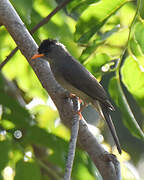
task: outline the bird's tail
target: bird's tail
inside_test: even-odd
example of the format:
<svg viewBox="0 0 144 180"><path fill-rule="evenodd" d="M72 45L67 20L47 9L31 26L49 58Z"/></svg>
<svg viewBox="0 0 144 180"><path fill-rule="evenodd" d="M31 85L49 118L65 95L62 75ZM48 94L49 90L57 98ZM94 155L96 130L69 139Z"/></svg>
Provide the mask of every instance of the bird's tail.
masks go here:
<svg viewBox="0 0 144 180"><path fill-rule="evenodd" d="M101 103L97 102L99 101L95 101L94 100L93 105L96 109L97 111L98 109L99 114L105 119L110 130L115 143L117 147L119 153L121 154L121 148L120 144L115 128L113 123L109 112L110 110L113 111L114 109L114 108L109 101L106 101L105 104Z"/></svg>
<svg viewBox="0 0 144 180"><path fill-rule="evenodd" d="M116 131L113 123L111 117L109 113L109 108L103 104L101 102L100 106L101 106L102 113L105 119L110 130L116 145L119 153L121 154L121 148L120 144Z"/></svg>

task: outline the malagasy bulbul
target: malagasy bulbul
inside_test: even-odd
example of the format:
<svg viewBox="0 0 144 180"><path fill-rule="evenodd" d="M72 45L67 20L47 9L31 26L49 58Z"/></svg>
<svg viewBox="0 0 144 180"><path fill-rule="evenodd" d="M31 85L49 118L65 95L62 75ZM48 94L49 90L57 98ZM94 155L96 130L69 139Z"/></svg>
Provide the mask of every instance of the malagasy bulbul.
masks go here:
<svg viewBox="0 0 144 180"><path fill-rule="evenodd" d="M110 102L104 89L101 85L91 73L73 57L70 54L66 49L64 45L55 40L49 39L43 41L40 45L38 49L38 54L36 54L31 58L33 59L37 59L35 58L41 57L48 61L49 63L54 76L57 81L63 88L67 89L70 93L74 94L84 101L86 103L90 103L94 106L96 110L101 113L102 116L106 121L110 130L118 150L121 155L121 149L120 145L114 126L110 115L110 111L113 111L114 109Z"/></svg>

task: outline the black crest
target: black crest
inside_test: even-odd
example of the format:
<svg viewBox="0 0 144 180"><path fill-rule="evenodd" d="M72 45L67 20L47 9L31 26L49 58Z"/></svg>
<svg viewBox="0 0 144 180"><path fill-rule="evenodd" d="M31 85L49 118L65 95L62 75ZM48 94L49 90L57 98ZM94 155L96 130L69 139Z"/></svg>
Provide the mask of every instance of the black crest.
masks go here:
<svg viewBox="0 0 144 180"><path fill-rule="evenodd" d="M51 51L51 50L57 41L56 40L48 39L43 41L42 42L39 47L38 50L39 53L41 54L45 54Z"/></svg>

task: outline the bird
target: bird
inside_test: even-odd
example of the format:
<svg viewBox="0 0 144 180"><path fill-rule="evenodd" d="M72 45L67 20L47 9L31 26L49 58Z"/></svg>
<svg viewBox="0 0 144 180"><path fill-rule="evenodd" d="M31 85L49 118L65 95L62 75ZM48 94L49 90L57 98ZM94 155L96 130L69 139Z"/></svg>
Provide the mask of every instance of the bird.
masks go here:
<svg viewBox="0 0 144 180"><path fill-rule="evenodd" d="M51 70L56 80L64 89L68 90L71 94L75 94L78 97L83 100L84 103L91 104L102 116L106 121L111 133L117 148L117 149L120 155L122 152L119 140L110 114L110 112L115 110L109 99L106 93L106 92L102 86L92 74L77 60L71 55L63 44L56 40L52 39L47 39L42 41L38 49L38 53L34 54L31 59L38 59L36 58L41 57L44 59L49 62Z"/></svg>

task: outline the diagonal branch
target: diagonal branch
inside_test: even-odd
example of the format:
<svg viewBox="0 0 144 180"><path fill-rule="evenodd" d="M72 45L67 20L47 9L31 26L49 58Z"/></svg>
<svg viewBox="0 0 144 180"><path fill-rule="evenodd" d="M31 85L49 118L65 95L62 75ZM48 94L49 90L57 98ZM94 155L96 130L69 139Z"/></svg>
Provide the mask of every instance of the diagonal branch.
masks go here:
<svg viewBox="0 0 144 180"><path fill-rule="evenodd" d="M58 84L54 78L49 66L47 62L40 58L36 62L35 60L29 61L33 54L37 52L37 45L26 28L18 15L13 7L8 0L0 0L0 23L1 23L5 26L7 30L11 35L14 40L18 46L21 52L26 58L35 72L38 78L43 86L47 91L53 100L55 104L56 105L63 123L69 127L71 127L75 115L73 112L73 105L70 100L69 98L63 98L67 96L67 92ZM90 131L85 121L81 119L80 124L79 132L78 139L78 140L81 146L89 155L93 161L100 172L103 178L103 180L117 180L118 178L117 174L115 170L114 163L109 159L111 158L103 158L107 155L108 157L109 155L102 147L98 142L96 138Z"/></svg>
<svg viewBox="0 0 144 180"><path fill-rule="evenodd" d="M37 30L48 22L51 18L52 17L59 11L67 5L71 0L66 0L64 1L60 4L46 17L41 21L33 28L30 30L31 35L32 34L37 31Z"/></svg>
<svg viewBox="0 0 144 180"><path fill-rule="evenodd" d="M35 26L30 30L30 34L34 34L38 29L47 23L48 23L48 22L54 15L68 4L71 0L66 0L64 1L55 8L48 16L44 18ZM17 52L18 48L17 46L16 48L11 51L11 52L6 58L0 65L0 71L4 66L11 58L16 52Z"/></svg>

